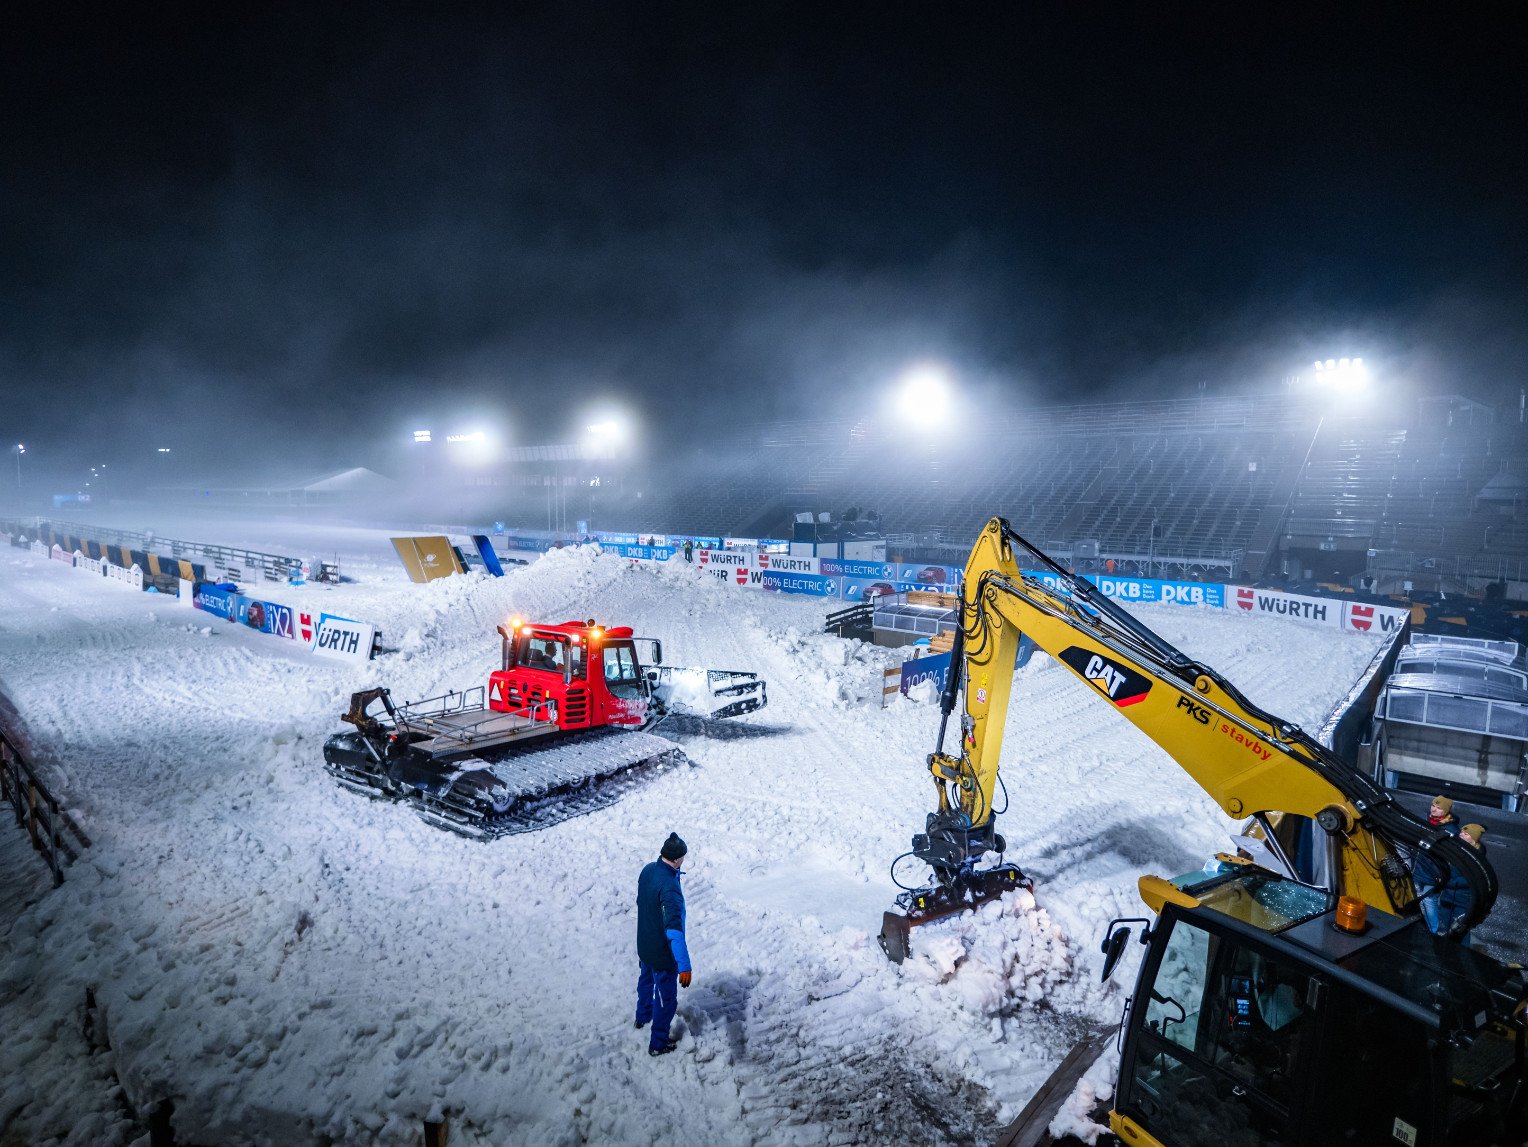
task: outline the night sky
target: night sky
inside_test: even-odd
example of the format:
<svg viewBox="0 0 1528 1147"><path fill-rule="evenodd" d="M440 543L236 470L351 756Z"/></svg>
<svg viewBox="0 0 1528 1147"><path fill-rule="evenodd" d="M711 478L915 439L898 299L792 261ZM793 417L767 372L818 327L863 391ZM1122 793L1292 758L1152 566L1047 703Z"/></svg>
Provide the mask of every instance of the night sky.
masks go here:
<svg viewBox="0 0 1528 1147"><path fill-rule="evenodd" d="M418 5L34 6L1 36L5 241L0 250L0 433L37 457L141 464L163 445L198 482L277 458L303 470L378 465L419 425L447 431L489 417L513 443L568 441L605 399L629 403L653 444L724 438L756 420L863 408L912 360L945 361L968 392L1004 403L1272 388L1318 355L1362 354L1397 385L1499 398L1528 381L1525 166L1528 40L1506 7L736 3L506 5L496 15Z"/></svg>

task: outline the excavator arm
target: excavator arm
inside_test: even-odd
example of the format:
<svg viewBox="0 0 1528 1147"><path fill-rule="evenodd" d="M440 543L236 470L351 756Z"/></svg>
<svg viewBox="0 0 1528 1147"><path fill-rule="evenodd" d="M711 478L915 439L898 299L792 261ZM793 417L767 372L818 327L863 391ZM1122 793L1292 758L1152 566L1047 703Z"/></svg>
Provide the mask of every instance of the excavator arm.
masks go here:
<svg viewBox="0 0 1528 1147"><path fill-rule="evenodd" d="M1232 818L1256 817L1272 851L1283 859L1294 876L1393 913L1403 912L1415 896L1403 856L1423 853L1464 876L1473 893L1469 927L1485 916L1498 890L1493 869L1477 851L1408 814L1381 786L1346 763L1302 730L1258 708L1218 673L1186 656L1089 583L1074 576L1015 533L1004 519L995 517L984 527L967 562L938 744L928 759L939 802L912 851L934 869L935 884L900 896L905 924L887 912L882 940L893 960L906 953L908 928L981 901L1024 877L1017 870L1004 882L975 867L978 860L1005 843L995 831L993 805L1014 667L1022 637L1052 657L1165 750ZM1321 848L1301 872L1281 847L1294 839L1297 818L1309 818ZM965 693L958 748L944 751L948 722L959 690Z"/></svg>

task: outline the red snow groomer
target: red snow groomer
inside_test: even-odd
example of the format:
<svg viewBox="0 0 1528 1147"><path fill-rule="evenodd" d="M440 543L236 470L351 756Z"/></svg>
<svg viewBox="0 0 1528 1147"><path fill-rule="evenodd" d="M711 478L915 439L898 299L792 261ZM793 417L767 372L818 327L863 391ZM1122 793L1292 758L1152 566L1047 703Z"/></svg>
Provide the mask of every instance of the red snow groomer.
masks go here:
<svg viewBox="0 0 1528 1147"><path fill-rule="evenodd" d="M631 627L601 627L593 619L550 625L514 621L497 629L502 639L502 667L490 674L487 686L396 706L385 687L356 692L343 719L356 729L331 735L323 746L326 768L344 786L371 796L408 800L425 821L483 839L542 827L612 802L638 767L673 763L684 758L676 744L647 731L668 716L723 719L762 709L767 700L765 683L753 672L664 667L660 641L635 636ZM366 710L380 699L385 712L373 717Z"/></svg>

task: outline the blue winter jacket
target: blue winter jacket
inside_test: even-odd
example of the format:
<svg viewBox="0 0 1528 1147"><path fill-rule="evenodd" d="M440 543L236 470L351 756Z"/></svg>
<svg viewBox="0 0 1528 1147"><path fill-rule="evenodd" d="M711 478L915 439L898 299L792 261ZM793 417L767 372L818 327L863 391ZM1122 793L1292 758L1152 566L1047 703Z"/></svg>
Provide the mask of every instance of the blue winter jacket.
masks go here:
<svg viewBox="0 0 1528 1147"><path fill-rule="evenodd" d="M1439 894L1439 910L1448 933L1452 934L1455 927L1461 922L1471 909L1473 902L1473 897L1468 883L1462 874L1456 871L1452 875ZM1483 840L1476 847L1484 858L1486 850Z"/></svg>
<svg viewBox="0 0 1528 1147"><path fill-rule="evenodd" d="M639 878L637 897L637 941L639 960L656 970L682 972L691 970L684 937L685 923L685 907L679 872L660 859L651 862L644 867Z"/></svg>
<svg viewBox="0 0 1528 1147"><path fill-rule="evenodd" d="M1440 865L1424 852L1419 852L1413 862L1413 879L1417 894L1421 896L1437 890L1444 882L1444 873ZM1462 828L1461 822L1455 816L1450 819L1430 827L1443 830L1451 836L1457 838Z"/></svg>

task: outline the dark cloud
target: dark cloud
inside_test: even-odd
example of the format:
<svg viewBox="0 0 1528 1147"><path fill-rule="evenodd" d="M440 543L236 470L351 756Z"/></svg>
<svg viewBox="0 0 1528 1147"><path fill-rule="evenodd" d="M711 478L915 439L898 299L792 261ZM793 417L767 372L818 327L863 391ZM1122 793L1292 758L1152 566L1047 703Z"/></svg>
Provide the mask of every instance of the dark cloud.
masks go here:
<svg viewBox="0 0 1528 1147"><path fill-rule="evenodd" d="M1363 347L1446 389L1514 387L1524 368L1523 34L1506 13L1192 7L1081 11L1072 6L765 5L516 6L491 18L398 5L36 11L0 48L10 126L3 197L11 233L0 279L0 379L14 431L59 445L82 433L131 455L164 436L205 462L279 446L291 458L365 463L409 421L499 405L517 437L558 440L590 399L627 393L657 432L719 434L754 419L852 407L911 358L943 358L990 393L1041 400L1272 382L1313 355Z"/></svg>

